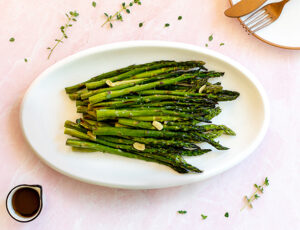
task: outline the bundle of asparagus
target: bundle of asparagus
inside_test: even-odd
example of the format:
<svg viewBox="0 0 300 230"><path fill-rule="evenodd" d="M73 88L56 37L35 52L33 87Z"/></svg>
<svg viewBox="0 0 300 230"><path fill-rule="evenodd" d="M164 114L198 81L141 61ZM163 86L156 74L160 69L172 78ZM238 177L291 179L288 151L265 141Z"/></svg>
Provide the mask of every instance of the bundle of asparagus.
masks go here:
<svg viewBox="0 0 300 230"><path fill-rule="evenodd" d="M202 171L186 162L182 156L199 156L212 150L208 149L201 149L196 143L205 142L219 150L228 150L214 139L223 134L235 135L234 131L223 125L211 124L210 120L221 112L221 108L217 106L219 101L226 101L235 100L240 94L234 91L224 90L219 82L214 84L207 82L211 78L223 76L223 72L208 71L204 66L204 61L190 61L180 62L163 60L139 65L133 65L96 76L85 82L64 89L72 100L76 100L77 112L84 114L75 122L65 121L65 133L78 139L68 139L66 144L72 147L74 151L99 151L142 160L159 163L170 167L181 174L191 172L198 173Z"/></svg>

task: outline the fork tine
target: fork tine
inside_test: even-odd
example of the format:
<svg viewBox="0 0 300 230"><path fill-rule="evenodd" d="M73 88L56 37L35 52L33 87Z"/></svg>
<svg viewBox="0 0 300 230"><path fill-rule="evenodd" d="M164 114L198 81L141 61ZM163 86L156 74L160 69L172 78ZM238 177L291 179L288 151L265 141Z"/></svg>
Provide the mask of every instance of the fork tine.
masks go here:
<svg viewBox="0 0 300 230"><path fill-rule="evenodd" d="M263 12L265 13L261 14L257 17L252 20L251 19L248 23L244 24L249 27L250 25L255 23L261 19L262 20L267 16L268 16L267 12Z"/></svg>
<svg viewBox="0 0 300 230"><path fill-rule="evenodd" d="M246 21L247 21L254 17L254 16L258 16L265 11L265 9L261 9L253 13L247 18L245 19L244 23L246 23Z"/></svg>
<svg viewBox="0 0 300 230"><path fill-rule="evenodd" d="M259 21L255 24L249 27L250 30L254 30L253 29L260 26L264 23L272 19L269 17L265 17L265 18Z"/></svg>
<svg viewBox="0 0 300 230"><path fill-rule="evenodd" d="M268 22L264 24L252 31L252 33L254 33L269 25L274 21L271 20L269 21Z"/></svg>

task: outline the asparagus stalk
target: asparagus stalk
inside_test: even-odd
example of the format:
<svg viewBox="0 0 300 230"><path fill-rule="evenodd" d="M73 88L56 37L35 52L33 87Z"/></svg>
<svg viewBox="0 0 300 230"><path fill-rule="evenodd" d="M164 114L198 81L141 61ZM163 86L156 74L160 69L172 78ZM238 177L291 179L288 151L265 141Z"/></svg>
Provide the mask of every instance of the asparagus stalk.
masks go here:
<svg viewBox="0 0 300 230"><path fill-rule="evenodd" d="M234 136L235 135L236 135L234 131L224 125L216 125L212 124L199 126L193 125L179 125L181 124L173 125L169 125L169 123L164 125L164 129L166 130L175 131L187 131L185 132L191 131L195 131L204 132L218 130L222 130L225 134Z"/></svg>
<svg viewBox="0 0 300 230"><path fill-rule="evenodd" d="M96 110L97 118L99 120L107 117L111 118L126 117L147 116L164 116L164 115L180 117L188 119L192 118L189 114L173 111L162 109L145 109L125 110L105 109L99 109L101 110ZM197 117L193 119L197 119Z"/></svg>
<svg viewBox="0 0 300 230"><path fill-rule="evenodd" d="M222 94L222 92L219 93L215 95L215 94L198 93L194 93L181 91L161 90L147 90L139 92L140 95L172 95L188 97L203 97L216 100L219 101L228 101L235 100L239 95L239 93L229 95L227 94ZM232 90L231 92L233 92Z"/></svg>
<svg viewBox="0 0 300 230"><path fill-rule="evenodd" d="M190 67L199 67L203 69L204 69L203 65L203 62L196 62L198 61L192 62L174 62L170 61L172 62L163 62L156 64L152 64L143 66L139 68L136 68L126 73L125 73L109 78L98 81L90 82L91 83L86 83L86 87L89 89L95 89L105 85L107 80L110 80L111 82L118 81L125 79L142 78L154 76L164 72L168 70L165 69L167 67L174 67L173 71L176 70L185 68ZM160 69L164 69L159 71L155 72L149 72L152 70L157 70ZM139 78L135 76L139 74Z"/></svg>
<svg viewBox="0 0 300 230"><path fill-rule="evenodd" d="M88 107L86 106L77 106L77 113L87 113L88 111Z"/></svg>
<svg viewBox="0 0 300 230"><path fill-rule="evenodd" d="M134 76L140 73L150 71L148 70L153 70L158 69L164 67L177 65L177 63L175 62L168 62L164 63L152 64L145 66L141 66L143 67L133 69L130 71L110 78L106 78L99 81L97 81L89 82L85 84L88 89L95 89L100 87L106 84L106 81L109 80L113 82L125 79L129 79Z"/></svg>
<svg viewBox="0 0 300 230"><path fill-rule="evenodd" d="M156 61L148 63L137 65L132 65L119 69L115 70L105 73L101 74L86 81L69 87L66 87L65 89L67 94L73 93L85 87L85 83L97 81L115 76L129 71L135 68L138 68L152 65L157 64L172 62L174 61L162 60L164 61ZM204 63L203 65L206 63L202 62Z"/></svg>
<svg viewBox="0 0 300 230"><path fill-rule="evenodd" d="M118 108L118 111L123 111L125 110L129 112L129 111L136 110L161 110L166 110L171 111L184 113L189 115L187 116L201 116L210 115L213 113L218 113L222 110L219 107L213 108L198 107L194 106L189 107L185 106L160 106L154 107L146 106L149 104L142 104L133 106L131 106L127 108ZM103 107L101 108L100 106L99 110L104 109ZM94 109L98 110L98 108L91 108Z"/></svg>
<svg viewBox="0 0 300 230"><path fill-rule="evenodd" d="M137 117L132 117L132 119L140 121L158 121L162 122L167 121L177 121L188 120L185 118L173 116L139 116ZM199 121L196 122L199 123Z"/></svg>
<svg viewBox="0 0 300 230"><path fill-rule="evenodd" d="M126 84L123 84L112 87L102 88L94 90L89 90L88 92L81 94L81 98L82 100L87 99L92 96L103 92L118 90L134 86L140 83L145 82L145 79L138 79L138 80L134 82L130 82Z"/></svg>
<svg viewBox="0 0 300 230"><path fill-rule="evenodd" d="M207 107L201 106L200 106L198 102L182 102L174 100L172 100L168 101L152 102L147 103L132 105L129 107L139 107L143 106L156 107L162 107L173 106L185 108L188 107L192 107L198 109L204 108L207 109ZM167 95L162 95L165 96ZM151 95L150 97L152 97ZM167 98L169 98L168 96ZM215 103L214 101L213 103Z"/></svg>
<svg viewBox="0 0 300 230"><path fill-rule="evenodd" d="M150 129L154 130L156 129L150 122L146 122L129 119L121 118L119 120L118 118L118 123L122 124L123 125L129 126L137 128Z"/></svg>
<svg viewBox="0 0 300 230"><path fill-rule="evenodd" d="M209 99L205 98L188 98L179 96L167 95L150 95L152 96L137 97L129 99L123 99L116 101L108 101L97 103L92 105L92 107L104 107L119 108L140 104L147 104L150 102L167 102L164 104L179 104L183 103L184 104L188 104L192 103L199 106L204 106L212 108L214 108L217 102L214 100Z"/></svg>
<svg viewBox="0 0 300 230"><path fill-rule="evenodd" d="M71 121L67 120L64 125L65 128L74 129L81 132L86 133L87 131L86 129L78 124Z"/></svg>
<svg viewBox="0 0 300 230"><path fill-rule="evenodd" d="M222 135L224 132L223 130L216 130L209 132L205 133L206 137L210 139L214 139Z"/></svg>
<svg viewBox="0 0 300 230"><path fill-rule="evenodd" d="M187 150L181 151L180 155L185 156L197 156L202 155L206 153L212 151L209 149L198 149L196 150L191 151Z"/></svg>
<svg viewBox="0 0 300 230"><path fill-rule="evenodd" d="M96 117L89 114L84 113L83 116L84 119L87 120L85 119L97 121Z"/></svg>
<svg viewBox="0 0 300 230"><path fill-rule="evenodd" d="M76 137L93 141L106 146L112 147L115 149L121 149L136 153L136 154L141 155L159 160L163 162L169 163L178 167L181 167L194 172L202 172L202 171L184 161L184 160L181 156L169 154L165 150L161 149L151 149L153 148L146 149L142 152L138 152L135 148L130 145L122 144L118 144L95 138L91 137L87 134L81 133L75 130L69 129L65 129L65 134L67 134Z"/></svg>
<svg viewBox="0 0 300 230"><path fill-rule="evenodd" d="M198 172L202 172L202 171L184 161L184 159L180 156L173 155L162 152L160 150L150 149L146 150L148 151L139 152L130 145L125 145L117 144L101 140L95 139L96 142L107 146L112 147L115 149L121 149L133 152L137 154L142 156L151 158L164 162L168 163L177 167L184 168L190 171L200 173ZM158 155L155 153L161 153L164 155Z"/></svg>
<svg viewBox="0 0 300 230"><path fill-rule="evenodd" d="M72 151L77 152L86 152L84 153L89 152L97 152L97 150L89 149L78 147L72 147Z"/></svg>
<svg viewBox="0 0 300 230"><path fill-rule="evenodd" d="M139 95L173 95L177 96L192 97L205 97L206 95L207 94L198 93L194 93L181 91L165 90L145 90L140 92L139 91Z"/></svg>
<svg viewBox="0 0 300 230"><path fill-rule="evenodd" d="M157 139L151 138L147 138L133 137L123 136L123 138L127 138L134 141L146 144L152 145L165 147L166 146L181 147L195 149L199 149L199 148L196 144L187 142L185 141L175 140ZM108 136L103 136L100 138L104 138Z"/></svg>
<svg viewBox="0 0 300 230"><path fill-rule="evenodd" d="M81 132L75 129L72 129L66 128L64 132L65 134L82 139L83 139L95 142L101 144L119 149L122 149L132 151L138 151L131 145L135 142L130 140L119 138L106 137L99 139L94 136L87 133ZM162 148L155 149L151 147L144 149L145 153L160 154L161 154L169 158L174 159L173 157L168 150L160 149ZM188 154L186 149L184 151L179 152L183 154ZM190 154L196 154L191 152ZM164 141L167 142L169 141Z"/></svg>
<svg viewBox="0 0 300 230"><path fill-rule="evenodd" d="M95 121L93 120L84 119L80 119L79 125L81 122L85 122L92 126L101 127L106 126L110 126L108 123Z"/></svg>
<svg viewBox="0 0 300 230"><path fill-rule="evenodd" d="M102 79L111 77L116 75L119 74L127 72L135 68L135 65L132 65L121 69L115 70L105 73L102 74L92 78L89 80L82 83L77 84L69 87L66 87L65 90L67 94L73 93L85 87L85 84L88 82L98 81Z"/></svg>
<svg viewBox="0 0 300 230"><path fill-rule="evenodd" d="M115 143L124 144L131 145L135 143L135 141L119 137L107 136L101 136L101 139L111 142Z"/></svg>
<svg viewBox="0 0 300 230"><path fill-rule="evenodd" d="M195 133L192 135L193 141L201 142L205 142L208 143L214 147L219 150L227 150L230 149L226 147L221 145L219 142L217 142L212 139L210 139L210 136L206 134L200 133Z"/></svg>
<svg viewBox="0 0 300 230"><path fill-rule="evenodd" d="M164 124L171 125L176 125L174 126L178 125L180 126L181 125L197 125L199 122L195 120L187 120L183 121L165 121Z"/></svg>
<svg viewBox="0 0 300 230"><path fill-rule="evenodd" d="M81 98L81 94L86 93L88 91L85 87L84 89L78 90L77 92L69 94L69 98L72 100L80 100Z"/></svg>
<svg viewBox="0 0 300 230"><path fill-rule="evenodd" d="M166 85L173 84L180 81L194 77L194 75L190 74L185 74L175 78L166 79L150 83L142 85L139 85L123 89L123 90L110 91L98 94L93 96L89 98L89 100L91 104L95 104L98 102L100 102L109 99L126 95L134 92L138 92L144 90L153 88L160 85Z"/></svg>
<svg viewBox="0 0 300 230"><path fill-rule="evenodd" d="M222 111L220 107L216 107L215 109L206 110L207 113L204 117L205 119L210 120L220 114Z"/></svg>
<svg viewBox="0 0 300 230"><path fill-rule="evenodd" d="M88 100L76 100L76 106L88 106L89 104Z"/></svg>
<svg viewBox="0 0 300 230"><path fill-rule="evenodd" d="M93 129L93 133L94 135L115 136L120 136L141 137L164 138L171 139L169 138L178 139L182 139L200 142L206 142L210 144L216 148L220 150L227 150L228 148L221 145L217 142L213 140L208 138L205 134L197 133L174 132L160 130L162 131L147 130L137 129L119 128L115 127L101 127L94 130Z"/></svg>
<svg viewBox="0 0 300 230"><path fill-rule="evenodd" d="M206 131L217 130L223 130L225 134L235 136L236 134L235 132L226 126L224 125L218 125L208 124L210 125L206 125L198 126L202 129Z"/></svg>
<svg viewBox="0 0 300 230"><path fill-rule="evenodd" d="M223 87L220 85L214 85L207 83L205 84L207 85L203 91L205 93L211 93L215 94L221 91L222 91Z"/></svg>
<svg viewBox="0 0 300 230"><path fill-rule="evenodd" d="M188 171L187 169L181 168L177 166L175 166L169 163L152 158L143 156L137 154L121 151L123 150L113 148L106 146L86 141L72 139L68 139L66 143L66 145L67 145L78 148L82 148L100 151L106 153L108 153L117 155L130 158L143 160L145 161L154 162L158 163L163 164L172 168L176 171L180 173L187 173Z"/></svg>
<svg viewBox="0 0 300 230"><path fill-rule="evenodd" d="M171 132L161 131L134 129L122 128L118 128L114 127L110 128L102 127L104 128L98 128L92 131L94 135L99 135L118 136L123 136L142 137L150 137L163 138L167 138L184 137L188 138L190 136L186 135L185 137L183 133L182 135L178 132Z"/></svg>
<svg viewBox="0 0 300 230"><path fill-rule="evenodd" d="M134 80L137 82L132 82L111 87L105 88L101 88L93 90L89 90L88 92L84 93L81 94L81 99L87 99L92 96L103 92L112 91L123 89L137 85L146 83L152 82L156 80L172 77L179 76L183 74L184 73L193 73L199 71L199 68L191 68L193 69L181 70L176 71L166 74L162 74L154 77L143 79L138 79Z"/></svg>

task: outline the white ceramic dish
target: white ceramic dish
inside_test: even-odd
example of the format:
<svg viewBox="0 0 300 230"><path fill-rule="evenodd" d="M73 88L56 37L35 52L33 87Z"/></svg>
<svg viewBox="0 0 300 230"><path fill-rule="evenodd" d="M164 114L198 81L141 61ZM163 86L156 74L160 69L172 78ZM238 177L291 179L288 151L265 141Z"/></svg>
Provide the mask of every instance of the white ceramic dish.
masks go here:
<svg viewBox="0 0 300 230"><path fill-rule="evenodd" d="M268 44L282 48L291 49L300 49L300 31L299 27L300 19L300 0L290 0L285 6L280 17L273 23L261 30L253 34L256 37L264 42L268 43ZM262 7L267 4L280 1L278 0L267 0ZM231 4L236 4L241 0L229 0ZM245 20L250 14L243 17L239 18L241 22Z"/></svg>
<svg viewBox="0 0 300 230"><path fill-rule="evenodd" d="M42 73L32 84L24 97L21 112L21 121L25 137L40 158L51 167L60 172L73 178L90 183L112 187L139 189L160 188L181 185L203 180L223 172L237 164L249 155L261 142L266 132L269 121L269 109L265 92L260 84L250 72L238 63L220 54L207 49L185 44L156 41L135 41L131 42L118 43L92 48L73 55L57 63ZM221 137L220 142L232 149L225 151L213 151L203 156L187 158L187 161L204 170L203 174L181 175L166 167L158 164L125 158L113 155L100 153L75 153L65 143L67 136L63 134L65 119L74 120L80 116L76 113L75 103L69 99L65 92L64 87L84 81L95 75L135 63L143 63L161 59L184 60L204 60L208 69L219 71L226 71L225 77L219 79L226 88L239 91L241 95L235 102L220 103L223 111L214 121L214 123L227 125L237 132L237 137Z"/></svg>

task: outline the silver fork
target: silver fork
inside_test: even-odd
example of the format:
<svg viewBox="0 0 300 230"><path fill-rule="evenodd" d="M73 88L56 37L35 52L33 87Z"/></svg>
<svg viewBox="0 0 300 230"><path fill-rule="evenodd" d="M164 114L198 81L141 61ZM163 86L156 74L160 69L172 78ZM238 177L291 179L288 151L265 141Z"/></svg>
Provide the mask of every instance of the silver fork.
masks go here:
<svg viewBox="0 0 300 230"><path fill-rule="evenodd" d="M244 24L247 28L249 32L254 33L267 26L274 22L274 21L278 19L285 5L289 0L282 0L282 1L269 4L265 6L248 17L244 22Z"/></svg>

